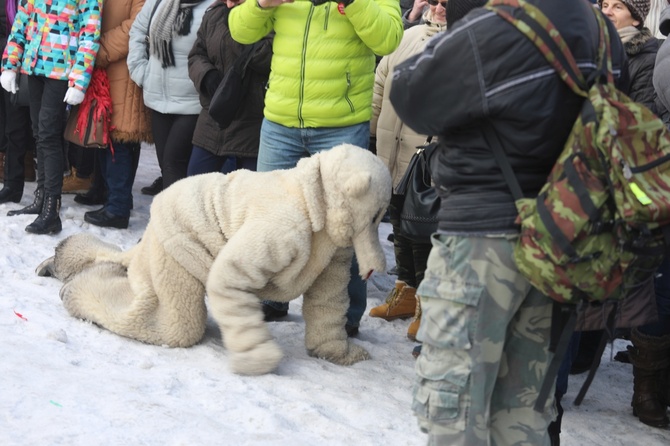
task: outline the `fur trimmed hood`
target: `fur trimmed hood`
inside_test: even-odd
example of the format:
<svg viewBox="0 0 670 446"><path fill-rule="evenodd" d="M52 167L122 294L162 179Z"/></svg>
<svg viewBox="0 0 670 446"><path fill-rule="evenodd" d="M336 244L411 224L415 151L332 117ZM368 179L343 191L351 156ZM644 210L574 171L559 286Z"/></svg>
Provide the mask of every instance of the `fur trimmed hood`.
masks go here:
<svg viewBox="0 0 670 446"><path fill-rule="evenodd" d="M624 48L628 56L632 57L644 51L646 45L650 40L654 39L654 37L649 29L645 27L643 27L638 34L632 37L630 41L624 43Z"/></svg>

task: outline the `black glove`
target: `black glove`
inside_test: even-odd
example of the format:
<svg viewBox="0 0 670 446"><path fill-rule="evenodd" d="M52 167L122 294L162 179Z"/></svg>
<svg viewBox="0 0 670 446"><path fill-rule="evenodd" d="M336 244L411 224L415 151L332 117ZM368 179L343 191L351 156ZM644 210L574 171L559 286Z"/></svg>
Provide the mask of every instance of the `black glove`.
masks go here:
<svg viewBox="0 0 670 446"><path fill-rule="evenodd" d="M205 96L211 99L223 78L221 74L218 70L214 69L207 72L204 77L201 83L201 90Z"/></svg>
<svg viewBox="0 0 670 446"><path fill-rule="evenodd" d="M344 5L345 7L351 4L354 0L310 0L313 4L314 6L318 6L327 3L328 1L332 1L339 4L340 3Z"/></svg>

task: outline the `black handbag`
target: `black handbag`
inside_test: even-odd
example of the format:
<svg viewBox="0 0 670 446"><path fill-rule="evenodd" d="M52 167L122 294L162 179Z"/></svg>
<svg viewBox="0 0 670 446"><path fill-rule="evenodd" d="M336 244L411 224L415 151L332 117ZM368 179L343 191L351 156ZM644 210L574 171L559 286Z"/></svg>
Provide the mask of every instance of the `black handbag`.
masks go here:
<svg viewBox="0 0 670 446"><path fill-rule="evenodd" d="M438 220L437 214L440 208L440 199L432 184L428 161L439 143L431 141L429 137L426 145L418 147L416 152L412 157L405 173L400 182L396 187L394 193L398 195L404 195L403 205L400 213L401 227L402 234L412 240L425 242L429 239L432 233L436 232Z"/></svg>
<svg viewBox="0 0 670 446"><path fill-rule="evenodd" d="M257 47L257 43L246 47L234 63L232 67L227 71L223 79L217 88L211 99L208 111L209 115L216 121L221 129L227 128L236 116L244 99L248 86L245 80L246 69Z"/></svg>
<svg viewBox="0 0 670 446"><path fill-rule="evenodd" d="M29 106L30 98L29 99L28 79L28 75L19 72L16 79L18 90L16 93L10 93L9 100L12 106L17 107L22 107Z"/></svg>

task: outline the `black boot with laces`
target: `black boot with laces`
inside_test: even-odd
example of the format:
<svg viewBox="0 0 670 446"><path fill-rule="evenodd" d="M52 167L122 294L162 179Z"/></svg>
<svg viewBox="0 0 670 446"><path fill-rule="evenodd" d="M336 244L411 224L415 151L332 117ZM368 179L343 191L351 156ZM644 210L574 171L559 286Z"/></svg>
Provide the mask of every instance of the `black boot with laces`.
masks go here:
<svg viewBox="0 0 670 446"><path fill-rule="evenodd" d="M30 224L25 228L26 232L37 234L50 234L59 233L62 229L62 224L59 214L61 203L61 197L58 195L47 195L41 212L35 221Z"/></svg>

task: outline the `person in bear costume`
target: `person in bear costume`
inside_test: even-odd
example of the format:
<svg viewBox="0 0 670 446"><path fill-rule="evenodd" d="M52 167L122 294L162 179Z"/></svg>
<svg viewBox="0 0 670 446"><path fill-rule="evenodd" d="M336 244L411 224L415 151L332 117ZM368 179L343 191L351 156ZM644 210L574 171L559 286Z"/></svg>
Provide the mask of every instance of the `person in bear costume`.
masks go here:
<svg viewBox="0 0 670 446"><path fill-rule="evenodd" d="M306 348L309 355L347 366L370 357L367 351L348 340L345 328L351 260L355 250L363 278L367 279L374 270L385 271L385 257L378 239L378 227L390 200L392 184L388 169L374 154L356 146L344 144L301 160L295 168L262 173L242 170L228 174L210 173L182 179L156 196L151 206L149 223L139 243L125 252L86 233L70 236L57 245L54 256L41 263L37 270L39 276L53 276L64 283L59 295L71 316L91 321L115 333L147 343L175 347L189 347L200 341L204 335L207 317L206 293L210 312L220 328L233 372L250 376L274 371L282 357L281 349L273 339L263 318L261 303L263 299L287 302L302 295Z"/></svg>

